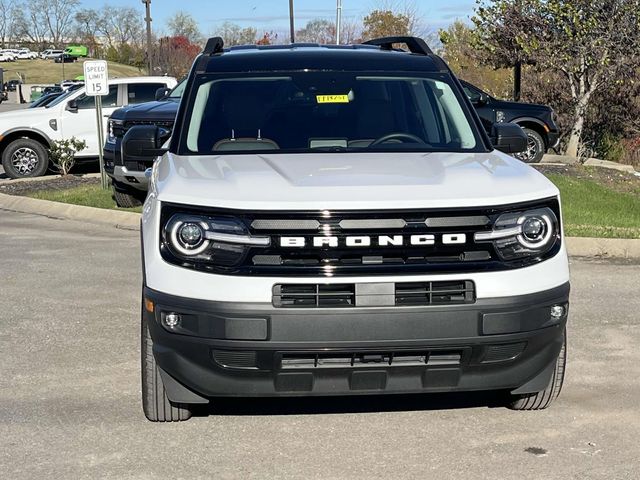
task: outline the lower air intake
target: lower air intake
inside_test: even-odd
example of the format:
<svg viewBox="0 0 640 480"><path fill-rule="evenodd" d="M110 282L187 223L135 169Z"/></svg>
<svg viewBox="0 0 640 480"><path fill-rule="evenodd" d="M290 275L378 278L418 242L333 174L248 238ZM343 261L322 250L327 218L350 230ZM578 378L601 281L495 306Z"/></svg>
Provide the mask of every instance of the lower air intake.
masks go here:
<svg viewBox="0 0 640 480"><path fill-rule="evenodd" d="M292 284L290 285L275 285L273 291L273 303L275 307L312 307L324 308L351 307L355 306L355 284L334 284L330 285L316 284Z"/></svg>
<svg viewBox="0 0 640 480"><path fill-rule="evenodd" d="M399 306L438 305L466 304L475 302L475 294L474 283L471 281L455 281L453 282L427 282L405 283L396 283L395 290L395 304Z"/></svg>

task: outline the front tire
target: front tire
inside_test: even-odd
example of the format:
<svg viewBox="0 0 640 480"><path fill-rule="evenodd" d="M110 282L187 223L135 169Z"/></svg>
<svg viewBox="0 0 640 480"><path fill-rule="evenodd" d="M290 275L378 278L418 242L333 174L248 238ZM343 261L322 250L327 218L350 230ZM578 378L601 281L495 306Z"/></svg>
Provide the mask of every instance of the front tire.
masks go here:
<svg viewBox="0 0 640 480"><path fill-rule="evenodd" d="M546 145L544 139L541 134L536 131L529 128L523 128L523 130L526 134L528 140L527 145L527 149L523 152L518 153L513 156L526 163L539 163L546 152Z"/></svg>
<svg viewBox="0 0 640 480"><path fill-rule="evenodd" d="M47 150L43 144L35 140L28 138L20 138L11 142L4 151L2 155L2 164L6 174L12 178L25 178L43 176L46 172L49 165L49 158Z"/></svg>
<svg viewBox="0 0 640 480"><path fill-rule="evenodd" d="M188 420L191 416L191 411L187 405L183 404L176 404L170 401L167 396L153 352L153 341L150 335L146 319L143 312L142 317L141 348L142 392L142 401L144 413L147 419L153 422L175 422Z"/></svg>
<svg viewBox="0 0 640 480"><path fill-rule="evenodd" d="M144 199L141 198L141 194L136 191L131 191L134 189L129 189L119 184L117 186L115 180L113 183L113 192L112 196L118 207L123 208L132 208L140 206L144 203Z"/></svg>
<svg viewBox="0 0 640 480"><path fill-rule="evenodd" d="M508 407L514 410L540 410L545 409L550 406L553 401L558 397L561 391L565 374L565 370L567 357L566 346L566 329L564 334L562 347L557 359L553 375L547 388L540 392L516 396Z"/></svg>

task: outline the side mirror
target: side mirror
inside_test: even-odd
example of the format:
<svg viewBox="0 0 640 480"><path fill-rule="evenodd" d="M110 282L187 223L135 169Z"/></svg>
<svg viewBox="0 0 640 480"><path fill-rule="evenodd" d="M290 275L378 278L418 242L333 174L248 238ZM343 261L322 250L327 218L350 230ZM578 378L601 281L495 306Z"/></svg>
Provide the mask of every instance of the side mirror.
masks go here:
<svg viewBox="0 0 640 480"><path fill-rule="evenodd" d="M153 125L138 125L130 128L125 135L122 141L122 157L132 160L148 160L164 154L168 150L161 147L165 140L162 139L162 129Z"/></svg>
<svg viewBox="0 0 640 480"><path fill-rule="evenodd" d="M168 96L172 90L172 89L166 87L162 87L162 88L157 89L155 93L155 100L157 101L162 100L168 97Z"/></svg>
<svg viewBox="0 0 640 480"><path fill-rule="evenodd" d="M481 93L474 103L479 106L481 106L485 105L489 103L489 97L487 94L483 93Z"/></svg>
<svg viewBox="0 0 640 480"><path fill-rule="evenodd" d="M519 153L525 151L527 147L528 138L523 129L518 125L514 123L496 123L492 125L491 138L492 143L495 148L505 153Z"/></svg>
<svg viewBox="0 0 640 480"><path fill-rule="evenodd" d="M75 99L71 99L73 100L68 101L66 105L66 110L72 113L77 113L78 111L78 107L77 103Z"/></svg>

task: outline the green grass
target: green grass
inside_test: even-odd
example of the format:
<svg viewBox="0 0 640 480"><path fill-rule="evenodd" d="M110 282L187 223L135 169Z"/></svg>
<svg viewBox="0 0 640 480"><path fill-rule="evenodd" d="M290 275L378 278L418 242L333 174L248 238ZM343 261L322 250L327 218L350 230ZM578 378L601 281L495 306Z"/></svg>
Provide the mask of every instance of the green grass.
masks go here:
<svg viewBox="0 0 640 480"><path fill-rule="evenodd" d="M4 82L13 79L18 79L18 72L26 76L25 81L26 84L51 84L59 82L66 79L73 79L78 76L83 74L83 61L86 59L80 59L76 62L64 64L64 74L63 76L62 64L53 62L54 60L32 59L34 60L18 60L14 62L5 62L0 65L4 70ZM109 78L122 77L139 76L144 74L138 68L113 62L108 62ZM28 91L23 93L27 99Z"/></svg>
<svg viewBox="0 0 640 480"><path fill-rule="evenodd" d="M28 196L34 198L77 205L81 205L99 208L136 212L141 212L141 207L129 208L118 208L112 198L111 189L107 190L103 190L100 185L83 185L74 188L66 189L40 191L29 194Z"/></svg>
<svg viewBox="0 0 640 480"><path fill-rule="evenodd" d="M566 234L570 236L616 238L640 238L640 195L629 193L616 192L593 181L582 179L577 179L556 174L548 174L548 178L560 189L561 195Z"/></svg>

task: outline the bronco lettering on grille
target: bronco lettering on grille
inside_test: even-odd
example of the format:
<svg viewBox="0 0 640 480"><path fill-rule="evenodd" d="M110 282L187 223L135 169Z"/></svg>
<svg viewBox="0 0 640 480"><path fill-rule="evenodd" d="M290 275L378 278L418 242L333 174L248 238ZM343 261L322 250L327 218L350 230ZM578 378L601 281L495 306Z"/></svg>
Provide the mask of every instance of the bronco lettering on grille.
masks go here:
<svg viewBox="0 0 640 480"><path fill-rule="evenodd" d="M460 233L455 234L443 234L438 237L432 234L419 234L407 236L399 235L381 235L376 237L366 236L348 236L341 238L334 236L324 236L310 237L308 242L308 237L280 237L280 246L287 248L299 248L307 246L308 243L314 247L321 247L336 248L340 246L353 247L367 247L372 245L383 247L398 247L406 245L419 246L440 244L445 245L457 245L466 243L466 234Z"/></svg>

